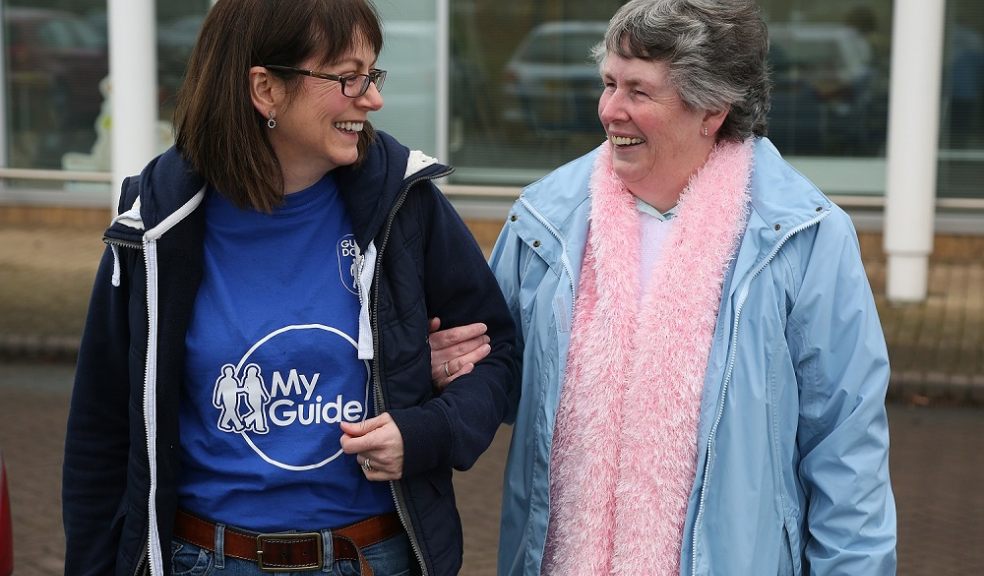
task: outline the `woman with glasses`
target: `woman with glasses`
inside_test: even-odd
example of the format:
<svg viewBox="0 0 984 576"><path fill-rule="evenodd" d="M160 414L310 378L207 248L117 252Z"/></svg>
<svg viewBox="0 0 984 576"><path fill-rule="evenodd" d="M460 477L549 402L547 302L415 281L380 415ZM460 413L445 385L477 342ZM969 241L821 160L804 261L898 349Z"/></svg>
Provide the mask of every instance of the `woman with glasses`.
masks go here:
<svg viewBox="0 0 984 576"><path fill-rule="evenodd" d="M66 444L63 491L67 574L257 574L272 571L342 574L455 574L462 563L462 534L451 483L452 468L467 469L487 447L505 413L517 371L513 358L513 325L495 281L477 245L432 181L451 170L370 127L368 114L381 108L385 72L376 66L383 39L377 13L368 0L218 0L204 22L176 107L176 145L124 183L118 216L104 235L108 245L96 282L80 353ZM428 319L434 316L450 327L476 318L487 327L487 357L438 394L432 386Z"/></svg>

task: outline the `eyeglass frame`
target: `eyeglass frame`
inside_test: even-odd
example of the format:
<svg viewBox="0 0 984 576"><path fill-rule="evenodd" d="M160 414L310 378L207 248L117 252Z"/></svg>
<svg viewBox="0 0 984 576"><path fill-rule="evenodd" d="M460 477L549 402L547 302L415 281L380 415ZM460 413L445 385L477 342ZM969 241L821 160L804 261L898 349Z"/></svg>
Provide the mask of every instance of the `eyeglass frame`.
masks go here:
<svg viewBox="0 0 984 576"><path fill-rule="evenodd" d="M290 72L321 79L340 82L341 90L343 95L350 98L358 98L364 95L368 90L370 83L375 84L377 91L381 91L387 75L387 71L375 68L369 70L369 74L364 74L360 73L347 75L339 75L282 65L270 65L266 64L262 66L271 70ZM346 91L347 82L359 77L364 78L362 86L357 95L349 95Z"/></svg>

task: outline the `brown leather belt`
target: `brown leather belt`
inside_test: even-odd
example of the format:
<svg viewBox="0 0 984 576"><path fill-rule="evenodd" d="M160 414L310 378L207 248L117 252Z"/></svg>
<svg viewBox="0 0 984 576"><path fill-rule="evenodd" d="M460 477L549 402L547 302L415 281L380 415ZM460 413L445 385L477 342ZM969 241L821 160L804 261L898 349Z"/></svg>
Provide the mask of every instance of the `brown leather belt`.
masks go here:
<svg viewBox="0 0 984 576"><path fill-rule="evenodd" d="M285 571L316 570L323 568L324 550L321 532L296 533L292 532L263 534L227 527L224 531L224 555L255 562L262 570L274 572ZM372 517L345 527L331 530L333 560L355 560L359 562L363 576L373 576L372 571L361 552L362 548L375 544L403 532L403 527L395 513ZM215 551L215 524L179 509L175 518L174 537L209 551Z"/></svg>

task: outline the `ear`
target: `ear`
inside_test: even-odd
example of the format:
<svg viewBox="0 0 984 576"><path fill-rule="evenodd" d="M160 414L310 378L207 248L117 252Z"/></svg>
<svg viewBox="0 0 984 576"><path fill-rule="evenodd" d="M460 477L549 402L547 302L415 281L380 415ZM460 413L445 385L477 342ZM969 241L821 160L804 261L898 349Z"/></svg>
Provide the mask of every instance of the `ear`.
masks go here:
<svg viewBox="0 0 984 576"><path fill-rule="evenodd" d="M253 66L248 70L251 101L254 107L262 117L268 118L271 112L277 113L279 108L283 107L284 91L283 81L272 75L264 66Z"/></svg>
<svg viewBox="0 0 984 576"><path fill-rule="evenodd" d="M724 109L719 111L705 111L702 126L706 127L710 134L716 134L730 111L730 105Z"/></svg>

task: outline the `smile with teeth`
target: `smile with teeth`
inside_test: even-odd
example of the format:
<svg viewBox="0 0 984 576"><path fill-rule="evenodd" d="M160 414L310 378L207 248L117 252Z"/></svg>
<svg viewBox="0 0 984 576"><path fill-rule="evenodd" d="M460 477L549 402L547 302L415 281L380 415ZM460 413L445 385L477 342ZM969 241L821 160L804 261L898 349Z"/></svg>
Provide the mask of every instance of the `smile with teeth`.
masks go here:
<svg viewBox="0 0 984 576"><path fill-rule="evenodd" d="M645 142L645 140L641 138L633 137L615 136L611 136L610 139L612 143L616 146L630 146L640 144Z"/></svg>
<svg viewBox="0 0 984 576"><path fill-rule="evenodd" d="M359 132L363 130L364 122L337 122L333 125L338 129L347 132Z"/></svg>

